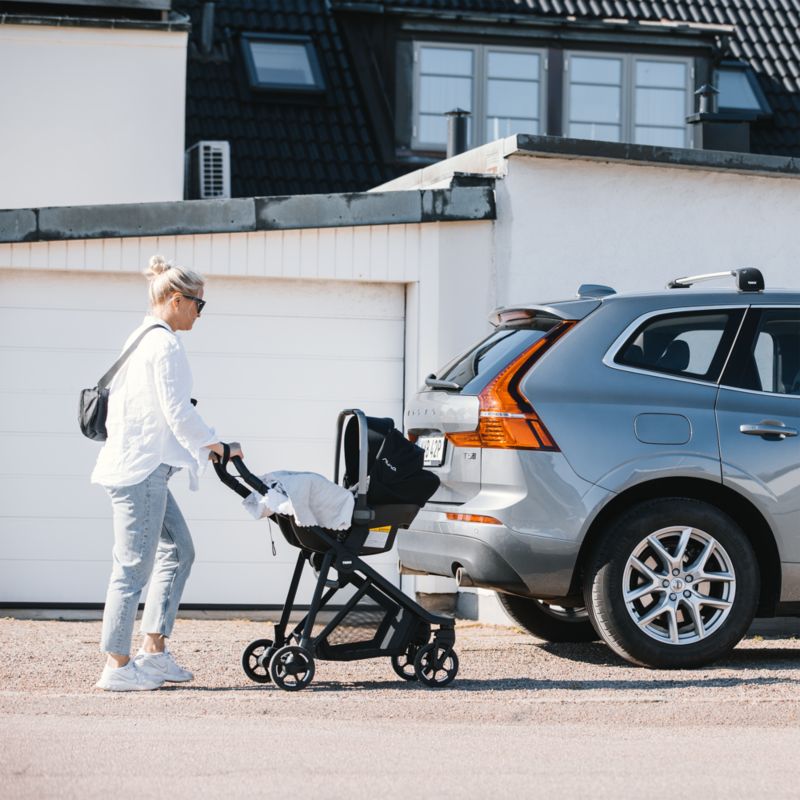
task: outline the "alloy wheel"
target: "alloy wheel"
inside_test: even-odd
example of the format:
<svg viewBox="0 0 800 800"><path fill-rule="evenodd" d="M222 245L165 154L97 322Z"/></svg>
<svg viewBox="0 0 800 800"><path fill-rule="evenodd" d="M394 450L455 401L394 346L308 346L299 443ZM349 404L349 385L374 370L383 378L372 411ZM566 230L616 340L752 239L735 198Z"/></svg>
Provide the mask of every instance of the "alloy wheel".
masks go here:
<svg viewBox="0 0 800 800"><path fill-rule="evenodd" d="M730 613L736 593L736 574L730 557L720 542L706 532L691 526L670 526L651 533L636 546L627 561L623 574L623 596L628 613L636 625L648 636L660 642L675 645L693 644L709 637L723 625Z"/></svg>

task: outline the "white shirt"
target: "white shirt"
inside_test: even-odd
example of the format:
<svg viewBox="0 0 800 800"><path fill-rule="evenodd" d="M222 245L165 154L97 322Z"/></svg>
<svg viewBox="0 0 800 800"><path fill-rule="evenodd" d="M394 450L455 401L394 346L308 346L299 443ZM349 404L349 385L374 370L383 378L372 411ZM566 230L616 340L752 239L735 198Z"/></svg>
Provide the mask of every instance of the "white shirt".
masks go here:
<svg viewBox="0 0 800 800"><path fill-rule="evenodd" d="M148 332L114 378L110 386L107 423L107 440L99 454L91 481L105 486L130 486L143 481L161 464L188 468L191 490L198 489L198 472L207 465L209 452L207 446L219 441L219 437L202 419L190 401L192 378L187 356L180 340L167 323L156 317L148 316L126 341L124 351L146 327L156 324L164 328Z"/></svg>

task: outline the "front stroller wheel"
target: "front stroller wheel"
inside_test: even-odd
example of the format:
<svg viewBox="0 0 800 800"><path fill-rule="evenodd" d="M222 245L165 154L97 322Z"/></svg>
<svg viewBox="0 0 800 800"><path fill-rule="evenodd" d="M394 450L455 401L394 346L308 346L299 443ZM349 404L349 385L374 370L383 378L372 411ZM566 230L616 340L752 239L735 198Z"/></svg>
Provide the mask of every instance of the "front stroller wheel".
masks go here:
<svg viewBox="0 0 800 800"><path fill-rule="evenodd" d="M244 649L242 656L242 663L243 669L248 678L253 681L259 683L266 683L270 682L269 668L269 662L272 654L273 646L273 641L268 639L260 639L252 642Z"/></svg>
<svg viewBox="0 0 800 800"><path fill-rule="evenodd" d="M417 680L414 662L417 650L416 646L411 646L405 653L399 656L392 656L391 661L392 667L396 674L404 680L412 682Z"/></svg>
<svg viewBox="0 0 800 800"><path fill-rule="evenodd" d="M273 681L282 689L289 691L297 691L304 688L310 684L315 674L314 659L307 650L299 646L287 645L277 650L273 655L269 665L269 671Z"/></svg>
<svg viewBox="0 0 800 800"><path fill-rule="evenodd" d="M456 676L459 666L459 660L454 650L450 647L443 646L432 642L422 647L417 653L414 664L417 678L427 686L439 688L448 685Z"/></svg>

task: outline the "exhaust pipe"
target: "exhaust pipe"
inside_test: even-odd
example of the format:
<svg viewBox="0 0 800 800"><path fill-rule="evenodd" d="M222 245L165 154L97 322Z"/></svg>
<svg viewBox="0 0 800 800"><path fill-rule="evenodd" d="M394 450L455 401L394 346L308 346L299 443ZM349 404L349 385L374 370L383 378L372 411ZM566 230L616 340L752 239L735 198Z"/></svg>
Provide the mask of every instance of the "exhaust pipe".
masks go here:
<svg viewBox="0 0 800 800"><path fill-rule="evenodd" d="M463 567L459 566L455 572L455 579L459 587L475 587L476 585Z"/></svg>

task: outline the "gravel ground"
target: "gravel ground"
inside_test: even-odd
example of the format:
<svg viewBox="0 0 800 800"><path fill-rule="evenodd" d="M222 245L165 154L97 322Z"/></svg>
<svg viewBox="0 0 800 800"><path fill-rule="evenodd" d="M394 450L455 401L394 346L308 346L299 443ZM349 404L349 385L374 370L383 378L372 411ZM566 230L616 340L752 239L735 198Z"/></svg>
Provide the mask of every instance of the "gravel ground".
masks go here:
<svg viewBox="0 0 800 800"><path fill-rule="evenodd" d="M797 752L800 747L800 639L750 635L724 662L696 671L658 671L635 668L618 659L603 644L549 645L511 628L459 622L456 647L461 663L460 675L448 689L430 690L397 679L387 658L345 663L319 662L313 685L299 694L250 683L240 668L240 652L246 644L271 632L266 622L178 619L171 646L178 660L197 674L193 683L130 695L105 693L92 688L101 668L98 621L0 620L0 798L93 797L134 792L140 796L245 796L254 792L291 791L295 797L407 797L413 792L432 791L442 796L477 797L512 791L531 797L617 797L621 791L685 793L707 797L799 797Z"/></svg>

